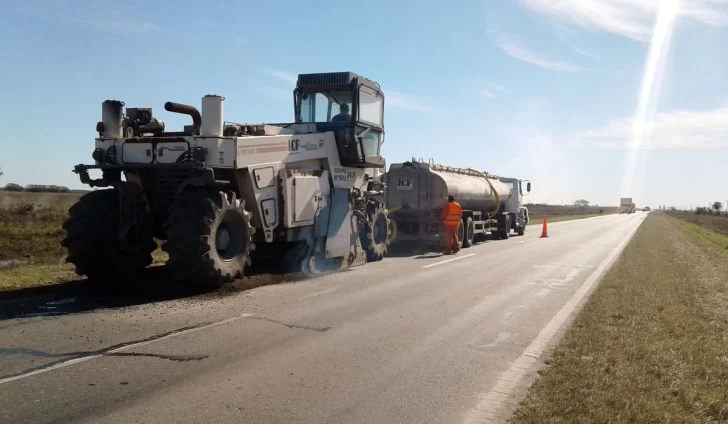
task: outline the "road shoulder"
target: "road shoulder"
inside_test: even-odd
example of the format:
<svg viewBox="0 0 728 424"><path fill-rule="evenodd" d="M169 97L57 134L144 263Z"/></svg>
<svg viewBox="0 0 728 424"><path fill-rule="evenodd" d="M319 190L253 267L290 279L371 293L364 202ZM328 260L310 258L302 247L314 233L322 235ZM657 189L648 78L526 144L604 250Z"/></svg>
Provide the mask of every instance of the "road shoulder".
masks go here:
<svg viewBox="0 0 728 424"><path fill-rule="evenodd" d="M650 214L603 280L547 361L545 367L510 419L513 423L598 422L699 422L728 420L728 406L725 395L728 391L728 342L725 338L728 328L728 286L724 277L728 271L728 252L715 244L713 233L708 239L688 230L676 220L661 214Z"/></svg>

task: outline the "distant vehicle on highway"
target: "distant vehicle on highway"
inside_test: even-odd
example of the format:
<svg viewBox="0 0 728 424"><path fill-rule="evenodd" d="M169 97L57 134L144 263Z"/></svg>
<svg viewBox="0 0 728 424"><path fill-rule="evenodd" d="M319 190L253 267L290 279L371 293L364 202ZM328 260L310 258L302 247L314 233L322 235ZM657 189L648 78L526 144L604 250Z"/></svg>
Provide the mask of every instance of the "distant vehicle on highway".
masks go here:
<svg viewBox="0 0 728 424"><path fill-rule="evenodd" d="M652 209L649 207L644 207L643 210L644 212L648 212Z"/></svg>
<svg viewBox="0 0 728 424"><path fill-rule="evenodd" d="M620 215L624 213L631 214L629 213L634 213L636 210L636 205L633 203L632 198L620 198L620 209L619 211Z"/></svg>

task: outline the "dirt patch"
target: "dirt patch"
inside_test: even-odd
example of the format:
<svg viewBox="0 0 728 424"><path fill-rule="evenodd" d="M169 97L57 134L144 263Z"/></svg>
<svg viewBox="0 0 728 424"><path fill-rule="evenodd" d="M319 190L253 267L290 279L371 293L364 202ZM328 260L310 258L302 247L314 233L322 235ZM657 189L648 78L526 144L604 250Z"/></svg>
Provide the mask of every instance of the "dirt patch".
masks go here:
<svg viewBox="0 0 728 424"><path fill-rule="evenodd" d="M300 281L307 278L304 274L296 273L289 273L285 274L264 274L252 276L237 280L228 286L226 290L231 290L236 292L254 289L255 288L269 285L289 283Z"/></svg>

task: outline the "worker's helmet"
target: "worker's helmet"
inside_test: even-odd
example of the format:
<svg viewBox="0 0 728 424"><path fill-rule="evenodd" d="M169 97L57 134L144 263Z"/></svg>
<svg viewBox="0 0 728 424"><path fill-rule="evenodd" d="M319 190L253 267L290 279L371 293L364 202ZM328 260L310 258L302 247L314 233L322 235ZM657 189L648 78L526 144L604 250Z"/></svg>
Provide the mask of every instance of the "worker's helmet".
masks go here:
<svg viewBox="0 0 728 424"><path fill-rule="evenodd" d="M448 201L450 202L454 202L455 200L454 195L448 195Z"/></svg>

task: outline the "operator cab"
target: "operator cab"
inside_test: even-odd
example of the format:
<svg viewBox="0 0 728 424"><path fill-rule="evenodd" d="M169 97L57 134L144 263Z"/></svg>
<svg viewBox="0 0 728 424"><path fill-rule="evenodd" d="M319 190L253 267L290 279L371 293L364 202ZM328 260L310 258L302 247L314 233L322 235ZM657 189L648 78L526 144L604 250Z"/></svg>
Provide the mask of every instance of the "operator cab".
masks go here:
<svg viewBox="0 0 728 424"><path fill-rule="evenodd" d="M333 131L335 135L341 166L384 168L385 164L380 152L384 134L383 118L384 96L379 84L350 72L332 73L304 74L299 75L294 95L295 107L295 123L300 124L314 124L319 132Z"/></svg>

